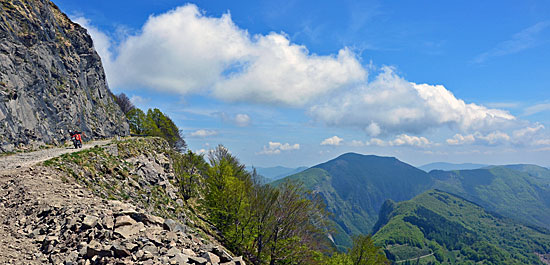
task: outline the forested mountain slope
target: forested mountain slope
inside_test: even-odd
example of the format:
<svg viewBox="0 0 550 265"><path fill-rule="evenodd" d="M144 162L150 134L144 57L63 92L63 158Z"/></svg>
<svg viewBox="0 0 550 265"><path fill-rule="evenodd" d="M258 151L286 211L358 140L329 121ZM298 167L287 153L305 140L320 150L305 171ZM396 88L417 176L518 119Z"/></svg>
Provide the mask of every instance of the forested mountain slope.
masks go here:
<svg viewBox="0 0 550 265"><path fill-rule="evenodd" d="M434 187L461 196L482 206L486 209L499 214L528 224L550 228L550 170L545 168L532 165L512 165L508 166L496 166L484 169L451 171L433 171L429 173L434 179L435 183Z"/></svg>
<svg viewBox="0 0 550 265"><path fill-rule="evenodd" d="M550 252L550 233L545 230L536 230L518 223L512 220L496 216L486 211L480 206L454 195L438 190L430 190L408 201L397 203L389 201L385 203L380 215L380 219L376 226L375 242L384 246L388 257L394 261L407 261L411 264L472 264L476 263L487 264L543 264L536 254L545 254Z"/></svg>
<svg viewBox="0 0 550 265"><path fill-rule="evenodd" d="M407 200L430 188L432 183L429 175L425 172L391 157L384 157L347 153L327 162L315 166L300 173L287 177L288 179L301 181L308 188L321 195L327 205L327 210L334 214L330 217L335 222L336 232L332 235L336 245L349 246L351 242L350 235L359 234L366 234L370 232L377 219L380 208L385 200L390 199L397 201Z"/></svg>

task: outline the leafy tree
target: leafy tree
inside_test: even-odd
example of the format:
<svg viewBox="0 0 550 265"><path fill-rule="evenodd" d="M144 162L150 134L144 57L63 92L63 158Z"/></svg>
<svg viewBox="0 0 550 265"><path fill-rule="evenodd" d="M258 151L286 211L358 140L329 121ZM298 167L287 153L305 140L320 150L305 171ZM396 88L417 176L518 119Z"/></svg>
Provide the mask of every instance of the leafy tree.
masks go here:
<svg viewBox="0 0 550 265"><path fill-rule="evenodd" d="M192 152L193 151L189 151L185 154L175 153L171 156L173 156L173 166L177 181L179 185L180 191L186 201L199 193L202 175L207 171L209 167L204 158L203 155L198 155Z"/></svg>
<svg viewBox="0 0 550 265"><path fill-rule="evenodd" d="M155 136L164 138L170 145L172 147L181 152L187 148L186 144L181 135L181 132L172 120L158 109L149 109L146 115L140 108L134 108L126 113L130 128L131 133L144 136Z"/></svg>
<svg viewBox="0 0 550 265"><path fill-rule="evenodd" d="M243 243L244 233L247 224L243 222L250 210L248 196L252 183L249 173L245 170L245 166L240 163L237 158L230 154L224 146L220 145L209 153L210 168L207 170L205 182L206 186L206 192L204 196L203 205L211 220L224 235L225 238L232 247L236 248Z"/></svg>
<svg viewBox="0 0 550 265"><path fill-rule="evenodd" d="M170 145L180 151L184 150L186 148L186 144L182 137L179 129L171 119L166 115L159 110L160 109L154 108L156 109L149 109L147 113L147 118L156 126L149 126L153 129L155 128L159 130L154 130L150 135L159 136L167 140Z"/></svg>
<svg viewBox="0 0 550 265"><path fill-rule="evenodd" d="M353 238L353 246L349 253L351 259L354 265L367 265L390 264L380 247L375 246L373 241L370 235L361 235Z"/></svg>
<svg viewBox="0 0 550 265"><path fill-rule="evenodd" d="M143 135L147 131L146 126L146 121L147 117L144 112L140 109L139 108L135 108L126 113L126 116L128 120L130 128L130 132L134 134Z"/></svg>
<svg viewBox="0 0 550 265"><path fill-rule="evenodd" d="M353 244L352 248L348 250L348 253L338 253L333 255L326 263L328 265L369 265L390 264L384 253L380 247L375 246L373 241L370 235L360 235L353 238ZM402 264L406 264L406 262Z"/></svg>
<svg viewBox="0 0 550 265"><path fill-rule="evenodd" d="M237 254L246 256L254 264L318 264L322 255L319 251L323 247L319 238L324 237L323 230L325 223L325 213L324 206L319 199L306 191L303 186L292 182L287 182L277 187L262 184L255 172L250 173L246 171L245 166L223 146L219 145L216 149L212 150L209 154L210 167L206 170L205 185L205 192L203 196L202 205L210 220L221 233L226 244Z"/></svg>
<svg viewBox="0 0 550 265"><path fill-rule="evenodd" d="M131 101L124 93L119 93L121 94L115 95L115 101L119 106L124 114L126 114L135 108L134 104Z"/></svg>
<svg viewBox="0 0 550 265"><path fill-rule="evenodd" d="M324 205L320 199L315 197L304 188L302 184L287 181L278 187L278 194L276 202L274 206L272 222L268 224L268 228L271 235L270 237L268 250L270 265L277 264L293 264L289 261L307 261L306 264L312 264L315 254L315 250L321 250L324 246L320 245L323 241L319 240L324 231L322 230L326 225L326 214Z"/></svg>

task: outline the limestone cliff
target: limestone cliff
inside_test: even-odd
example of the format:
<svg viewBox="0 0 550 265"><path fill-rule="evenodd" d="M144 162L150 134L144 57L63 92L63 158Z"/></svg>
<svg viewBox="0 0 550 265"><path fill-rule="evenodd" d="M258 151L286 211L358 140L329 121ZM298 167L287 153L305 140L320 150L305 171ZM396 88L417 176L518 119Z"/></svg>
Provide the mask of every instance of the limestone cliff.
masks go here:
<svg viewBox="0 0 550 265"><path fill-rule="evenodd" d="M54 144L66 138L68 128L83 130L89 138L98 138L128 134L128 124L107 85L105 75L100 58L94 49L92 40L85 29L73 22L51 2L47 0L0 0L0 152L5 152L24 145L33 145Z"/></svg>

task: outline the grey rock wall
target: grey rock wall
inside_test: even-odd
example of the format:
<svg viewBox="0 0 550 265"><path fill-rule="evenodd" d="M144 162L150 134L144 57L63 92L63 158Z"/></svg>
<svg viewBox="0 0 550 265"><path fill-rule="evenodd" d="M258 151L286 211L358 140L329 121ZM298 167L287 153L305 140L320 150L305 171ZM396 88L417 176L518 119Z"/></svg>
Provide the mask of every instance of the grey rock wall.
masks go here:
<svg viewBox="0 0 550 265"><path fill-rule="evenodd" d="M113 96L107 85L101 61L93 46L92 40L85 29L73 22L51 2L47 0L0 0L0 152L11 151L16 148L30 145L57 144L67 139L67 129L83 130L89 139L94 139L129 134L128 125L124 115L114 101Z"/></svg>

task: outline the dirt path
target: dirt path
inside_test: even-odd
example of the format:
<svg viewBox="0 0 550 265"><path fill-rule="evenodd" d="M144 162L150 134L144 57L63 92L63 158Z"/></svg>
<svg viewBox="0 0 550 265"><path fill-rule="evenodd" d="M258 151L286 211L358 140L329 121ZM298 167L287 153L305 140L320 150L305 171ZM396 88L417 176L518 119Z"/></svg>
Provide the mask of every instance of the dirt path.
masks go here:
<svg viewBox="0 0 550 265"><path fill-rule="evenodd" d="M432 253L418 257L410 259L398 261L395 262L397 263L402 263L408 261L414 261L434 255L434 253Z"/></svg>
<svg viewBox="0 0 550 265"><path fill-rule="evenodd" d="M98 141L91 142L84 144L81 149L76 149L73 147L67 147L46 149L27 153L20 153L3 157L0 157L0 174L4 174L12 171L19 168L24 168L29 167L33 165L64 154L69 153L75 152L94 147L94 146L107 144L111 142L111 140L104 140Z"/></svg>

